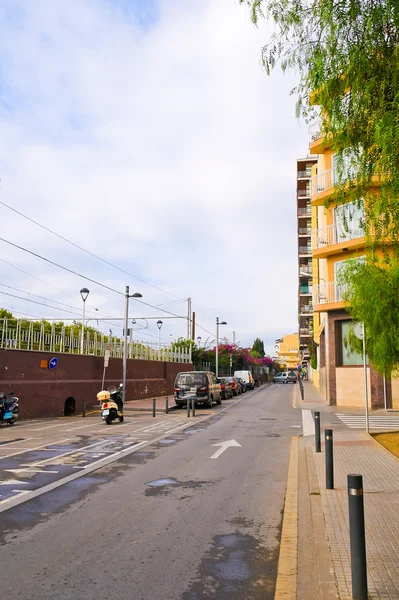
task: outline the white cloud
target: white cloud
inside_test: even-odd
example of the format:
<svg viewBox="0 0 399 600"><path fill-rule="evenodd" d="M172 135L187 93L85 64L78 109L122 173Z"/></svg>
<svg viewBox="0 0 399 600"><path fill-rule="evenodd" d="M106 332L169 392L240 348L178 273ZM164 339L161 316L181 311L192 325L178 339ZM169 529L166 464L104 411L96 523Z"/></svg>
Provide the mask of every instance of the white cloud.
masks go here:
<svg viewBox="0 0 399 600"><path fill-rule="evenodd" d="M2 187L0 199L132 273L182 297L191 295L196 305L213 318L218 315L228 320L227 335L234 329L239 340L249 344L257 335L267 341L296 329L297 288L296 273L295 159L307 151L307 132L294 118L294 99L288 95L296 80L277 71L269 78L260 67L260 49L267 37L267 27L253 28L246 9L229 0L210 2L160 0L156 7L158 18L142 27L129 3L89 0L79 3L45 0L30 3L4 0L0 9L0 156ZM174 299L116 272L0 207L3 236L122 291L127 283L142 292L148 302L156 304ZM82 281L0 243L1 257L70 294L79 291ZM1 281L68 303L61 294L0 263ZM124 299L92 285L91 304L107 314L122 314ZM174 336L185 333L181 322L167 326ZM199 323L212 331L214 325L198 313Z"/></svg>

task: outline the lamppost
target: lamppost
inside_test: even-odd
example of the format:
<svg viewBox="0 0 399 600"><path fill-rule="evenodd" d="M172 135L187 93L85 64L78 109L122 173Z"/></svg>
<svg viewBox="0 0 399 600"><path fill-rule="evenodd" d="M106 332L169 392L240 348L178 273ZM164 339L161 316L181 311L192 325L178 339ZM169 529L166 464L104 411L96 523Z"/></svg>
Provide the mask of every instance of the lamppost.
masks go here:
<svg viewBox="0 0 399 600"><path fill-rule="evenodd" d="M123 376L122 380L123 390L123 404L126 400L126 389L127 367L127 356L128 334L128 323L129 301L130 298L141 298L143 294L139 293L129 294L129 286L126 286L125 298L126 302L125 307L124 335L123 356Z"/></svg>
<svg viewBox="0 0 399 600"><path fill-rule="evenodd" d="M80 290L80 294L83 302L83 307L82 328L81 339L80 350L80 354L83 354L84 348L84 331L85 311L85 303L90 292L87 288L83 288Z"/></svg>
<svg viewBox="0 0 399 600"><path fill-rule="evenodd" d="M226 323L225 321L219 322L219 317L217 317L216 320L216 366L216 377L218 377L218 355L219 335L219 325L227 325L227 321Z"/></svg>
<svg viewBox="0 0 399 600"><path fill-rule="evenodd" d="M200 345L202 338L203 337L199 336L197 338L198 345L200 348Z"/></svg>
<svg viewBox="0 0 399 600"><path fill-rule="evenodd" d="M163 323L163 321L158 319L157 324L159 331L159 352L161 349L161 330Z"/></svg>

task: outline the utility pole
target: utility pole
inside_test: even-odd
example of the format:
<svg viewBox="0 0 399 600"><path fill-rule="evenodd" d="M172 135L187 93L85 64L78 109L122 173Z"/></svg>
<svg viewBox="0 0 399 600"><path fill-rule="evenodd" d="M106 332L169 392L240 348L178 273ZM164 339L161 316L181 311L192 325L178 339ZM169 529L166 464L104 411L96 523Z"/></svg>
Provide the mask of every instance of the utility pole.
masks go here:
<svg viewBox="0 0 399 600"><path fill-rule="evenodd" d="M236 343L236 333L237 332L233 331L233 343L234 347Z"/></svg>
<svg viewBox="0 0 399 600"><path fill-rule="evenodd" d="M194 310L192 313L192 340L195 340L196 318L196 314Z"/></svg>
<svg viewBox="0 0 399 600"><path fill-rule="evenodd" d="M190 296L187 300L188 304L187 327L187 338L188 340L192 339L192 313L191 298Z"/></svg>

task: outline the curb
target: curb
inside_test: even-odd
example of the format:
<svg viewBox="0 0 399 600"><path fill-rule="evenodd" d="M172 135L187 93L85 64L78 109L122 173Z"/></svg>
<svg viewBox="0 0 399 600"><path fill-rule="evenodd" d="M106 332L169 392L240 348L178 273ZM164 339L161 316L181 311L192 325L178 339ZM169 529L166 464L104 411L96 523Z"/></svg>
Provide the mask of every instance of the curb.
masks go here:
<svg viewBox="0 0 399 600"><path fill-rule="evenodd" d="M281 537L277 574L275 594L275 600L296 600L297 594L298 556L298 483L299 475L298 468L299 464L298 443L298 438L296 435L292 440L288 472Z"/></svg>
<svg viewBox="0 0 399 600"><path fill-rule="evenodd" d="M312 447L308 445L305 448L305 458L307 470L311 516L312 523L318 583L319 600L337 600L339 597L332 561L324 514L314 460Z"/></svg>

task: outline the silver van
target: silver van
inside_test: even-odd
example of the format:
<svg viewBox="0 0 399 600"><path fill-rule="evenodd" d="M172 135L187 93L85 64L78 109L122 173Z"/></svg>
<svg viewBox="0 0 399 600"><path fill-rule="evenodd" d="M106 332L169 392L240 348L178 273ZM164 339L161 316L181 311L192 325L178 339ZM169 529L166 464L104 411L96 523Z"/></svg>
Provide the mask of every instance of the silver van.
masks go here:
<svg viewBox="0 0 399 600"><path fill-rule="evenodd" d="M216 378L214 373L206 371L191 371L178 373L175 380L174 391L174 397L176 405L181 408L194 399L195 405L200 404L204 404L210 409L214 402L221 405L221 387Z"/></svg>

